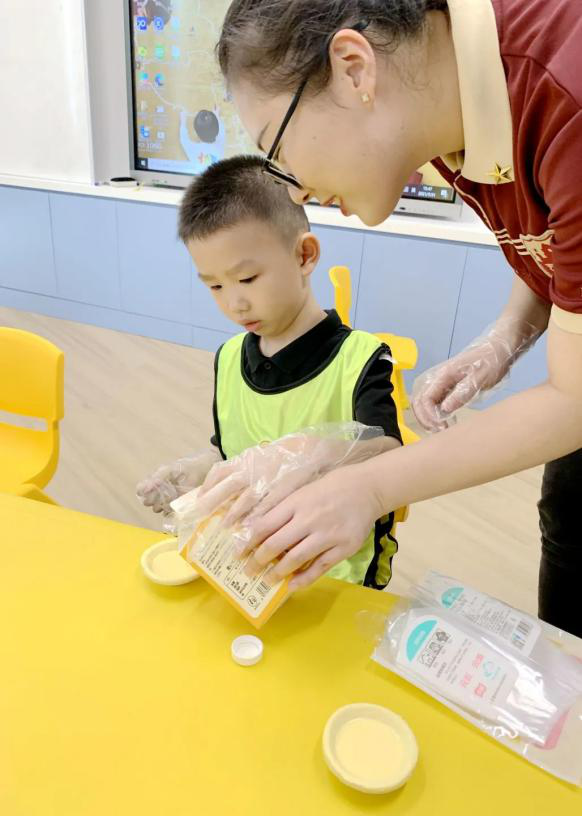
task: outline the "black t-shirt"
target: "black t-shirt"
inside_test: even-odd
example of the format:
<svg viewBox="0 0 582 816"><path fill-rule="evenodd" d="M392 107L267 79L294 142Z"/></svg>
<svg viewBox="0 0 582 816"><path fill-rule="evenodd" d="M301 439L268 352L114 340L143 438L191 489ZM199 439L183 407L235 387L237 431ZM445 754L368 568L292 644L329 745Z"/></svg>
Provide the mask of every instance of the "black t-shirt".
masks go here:
<svg viewBox="0 0 582 816"><path fill-rule="evenodd" d="M335 310L330 310L321 322L272 356L267 358L260 350L260 336L250 333L245 337L242 348L244 376L250 386L258 392L273 393L291 389L326 367L333 359L352 330L343 324ZM392 397L393 386L391 380L393 366L389 358L390 349L383 343L367 364L356 387L354 419L362 424L381 427L385 435L394 437L402 442L397 420L396 407ZM213 444L219 446L219 434L215 393L214 408L215 434L212 439ZM215 382L220 352L219 348L215 358Z"/></svg>

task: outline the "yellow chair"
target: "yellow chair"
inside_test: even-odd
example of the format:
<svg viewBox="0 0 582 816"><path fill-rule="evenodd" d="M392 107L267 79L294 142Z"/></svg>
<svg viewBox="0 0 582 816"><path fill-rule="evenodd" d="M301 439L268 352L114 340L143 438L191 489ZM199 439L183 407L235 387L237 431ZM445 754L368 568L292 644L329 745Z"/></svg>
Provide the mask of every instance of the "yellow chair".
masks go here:
<svg viewBox="0 0 582 816"><path fill-rule="evenodd" d="M39 430L22 427L0 421L0 492L15 494L54 504L56 503L42 491L55 473L59 456L59 423L64 415L64 353L47 339L25 331L0 326L0 410L17 415L42 419L46 421L46 430Z"/></svg>
<svg viewBox="0 0 582 816"><path fill-rule="evenodd" d="M404 383L402 371L414 369L417 363L418 353L416 342L411 338L396 335L389 333L376 333L377 337L383 342L390 346L395 361L394 368L394 391L397 407L401 412L409 407L409 402ZM349 268L344 266L334 266L329 271L329 276L334 288L335 300L335 308L344 324L350 326L351 290L351 274Z"/></svg>
<svg viewBox="0 0 582 816"><path fill-rule="evenodd" d="M409 406L409 402L406 392L402 372L414 368L417 362L418 352L416 343L412 338L404 337L388 333L376 333L376 336L390 347L394 359L393 370L393 397L396 408L398 422L404 445L418 441L418 435L408 427L405 422L404 412ZM350 326L351 290L351 276L349 268L344 266L335 266L329 269L329 277L334 288L335 302L335 308L340 318L345 325ZM401 507L395 513L395 523L405 521L408 515L408 507Z"/></svg>

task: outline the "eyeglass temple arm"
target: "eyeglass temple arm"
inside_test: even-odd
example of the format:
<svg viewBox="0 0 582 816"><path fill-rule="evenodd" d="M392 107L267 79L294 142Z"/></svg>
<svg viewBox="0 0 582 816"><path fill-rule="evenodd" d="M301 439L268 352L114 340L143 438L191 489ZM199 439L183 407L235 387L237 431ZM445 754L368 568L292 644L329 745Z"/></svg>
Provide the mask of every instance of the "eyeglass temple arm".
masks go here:
<svg viewBox="0 0 582 816"><path fill-rule="evenodd" d="M287 126L289 121L296 109L302 94L310 78L306 77L302 82L297 90L288 110L275 137L267 157L268 162L272 160L281 138ZM355 24L351 28L355 31L360 32L369 26L369 21L365 20ZM329 46L334 35L332 35L326 43L326 52Z"/></svg>
<svg viewBox="0 0 582 816"><path fill-rule="evenodd" d="M267 156L267 160L272 160L281 138L288 124L290 119L295 111L299 102L301 95L307 84L309 78L305 78L299 87L285 116L277 133Z"/></svg>

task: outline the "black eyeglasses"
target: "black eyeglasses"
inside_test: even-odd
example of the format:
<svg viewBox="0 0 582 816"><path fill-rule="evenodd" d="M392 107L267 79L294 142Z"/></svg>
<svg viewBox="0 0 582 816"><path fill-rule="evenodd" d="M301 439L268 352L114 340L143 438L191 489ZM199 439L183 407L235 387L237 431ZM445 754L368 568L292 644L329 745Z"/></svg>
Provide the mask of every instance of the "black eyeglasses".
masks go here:
<svg viewBox="0 0 582 816"><path fill-rule="evenodd" d="M294 189L302 190L303 186L292 174L286 173L273 162L273 158L278 150L281 139L286 129L291 118L297 107L303 92L310 78L306 77L302 82L294 95L292 100L274 140L267 156L264 160L263 172L279 184L283 184ZM352 30L360 32L369 26L369 21L362 21L350 27ZM335 32L326 40L325 49L326 55Z"/></svg>

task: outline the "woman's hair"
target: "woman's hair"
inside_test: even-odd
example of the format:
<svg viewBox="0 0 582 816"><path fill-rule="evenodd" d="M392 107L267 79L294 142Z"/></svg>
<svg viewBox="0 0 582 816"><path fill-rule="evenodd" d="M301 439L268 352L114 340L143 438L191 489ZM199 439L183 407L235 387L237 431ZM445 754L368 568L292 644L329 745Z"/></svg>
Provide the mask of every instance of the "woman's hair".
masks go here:
<svg viewBox="0 0 582 816"><path fill-rule="evenodd" d="M417 38L424 30L427 11L448 11L447 0L233 0L226 15L216 51L222 72L228 82L243 77L250 80L259 88L268 93L294 92L303 80L309 76L309 89L314 93L325 87L329 79L330 70L328 52L331 39L337 31L359 24L366 25L363 34L374 48L381 53L392 53L402 41Z"/></svg>

